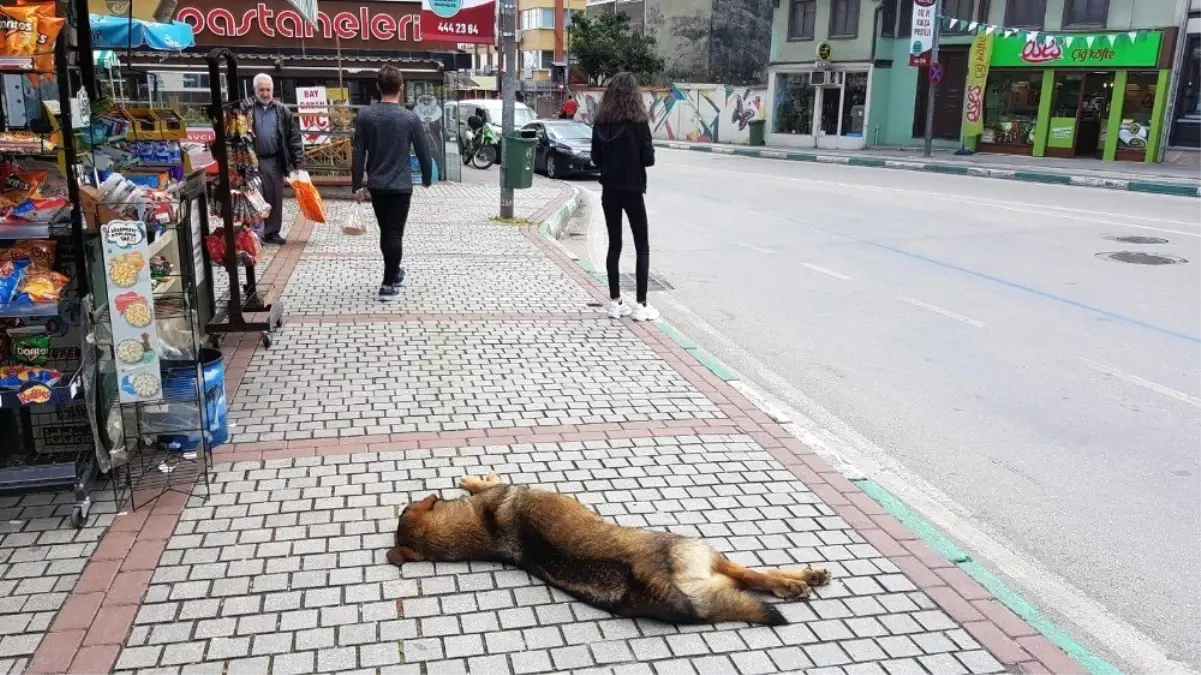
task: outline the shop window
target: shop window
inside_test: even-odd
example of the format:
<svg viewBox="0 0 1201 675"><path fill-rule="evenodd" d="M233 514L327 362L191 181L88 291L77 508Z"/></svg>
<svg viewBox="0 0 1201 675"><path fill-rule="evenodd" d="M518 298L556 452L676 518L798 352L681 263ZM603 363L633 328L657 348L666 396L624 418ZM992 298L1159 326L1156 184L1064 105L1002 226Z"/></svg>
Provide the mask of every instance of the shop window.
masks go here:
<svg viewBox="0 0 1201 675"><path fill-rule="evenodd" d="M901 0L900 3L897 24L897 28L896 37L901 38L911 37L912 28L912 16L914 4L908 0Z"/></svg>
<svg viewBox="0 0 1201 675"><path fill-rule="evenodd" d="M1007 71L990 73L987 84L985 99L984 126L981 142L987 144L1018 146L1033 145L1035 128L1043 82L1043 71Z"/></svg>
<svg viewBox="0 0 1201 675"><path fill-rule="evenodd" d="M842 136L862 137L864 133L868 84L868 72L847 72L845 78L845 88L843 98L842 125Z"/></svg>
<svg viewBox="0 0 1201 675"><path fill-rule="evenodd" d="M1184 53L1184 59L1180 66L1181 72L1170 142L1172 146L1201 148L1201 36L1190 35Z"/></svg>
<svg viewBox="0 0 1201 675"><path fill-rule="evenodd" d="M816 0L794 0L790 3L789 16L789 25L788 40L812 40L814 36L814 29L816 6Z"/></svg>
<svg viewBox="0 0 1201 675"><path fill-rule="evenodd" d="M969 22L975 20L974 12L975 0L944 0L942 13L942 17L959 19L963 22ZM960 23L953 29L944 29L947 34L964 33L967 31L967 24Z"/></svg>
<svg viewBox="0 0 1201 675"><path fill-rule="evenodd" d="M829 37L834 38L853 38L857 36L859 20L860 0L832 0L829 31Z"/></svg>
<svg viewBox="0 0 1201 675"><path fill-rule="evenodd" d="M898 10L898 4L899 0L884 0L881 21L881 37L892 37L896 35L896 25Z"/></svg>
<svg viewBox="0 0 1201 675"><path fill-rule="evenodd" d="M1152 116L1156 94L1158 76L1156 72L1129 72L1127 79L1127 83L1123 98L1122 117L1119 129L1119 137L1117 149L1119 159L1141 159L1145 154L1152 126L1155 122Z"/></svg>
<svg viewBox="0 0 1201 675"><path fill-rule="evenodd" d="M1065 0L1063 26L1067 28L1098 28L1106 26L1109 0Z"/></svg>
<svg viewBox="0 0 1201 675"><path fill-rule="evenodd" d="M1005 26L1034 29L1042 29L1045 23L1046 7L1046 0L1007 0Z"/></svg>
<svg viewBox="0 0 1201 675"><path fill-rule="evenodd" d="M810 73L783 73L777 75L775 91L775 109L773 117L773 132L783 134L812 135L812 125L815 90L810 84Z"/></svg>

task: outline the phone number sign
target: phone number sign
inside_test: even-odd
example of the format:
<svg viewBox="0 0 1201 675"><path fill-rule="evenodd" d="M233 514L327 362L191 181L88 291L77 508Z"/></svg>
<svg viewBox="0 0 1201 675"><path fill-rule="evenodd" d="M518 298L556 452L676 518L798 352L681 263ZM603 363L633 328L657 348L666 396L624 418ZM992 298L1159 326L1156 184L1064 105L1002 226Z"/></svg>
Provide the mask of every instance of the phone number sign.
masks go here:
<svg viewBox="0 0 1201 675"><path fill-rule="evenodd" d="M421 21L421 32L424 40L445 41L465 43L491 44L495 42L496 10L496 0L422 0Z"/></svg>

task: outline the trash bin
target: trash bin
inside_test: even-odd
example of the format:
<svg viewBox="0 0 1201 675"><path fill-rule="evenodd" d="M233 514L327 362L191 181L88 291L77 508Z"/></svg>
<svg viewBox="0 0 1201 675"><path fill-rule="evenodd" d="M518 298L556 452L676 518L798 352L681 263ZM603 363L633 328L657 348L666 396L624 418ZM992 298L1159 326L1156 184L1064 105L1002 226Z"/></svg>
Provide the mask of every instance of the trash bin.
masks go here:
<svg viewBox="0 0 1201 675"><path fill-rule="evenodd" d="M200 433L206 436L211 448L229 442L228 409L224 384L225 373L222 354L218 350L202 348L199 361L161 360L163 400L160 413L152 420L143 419L144 427L159 428L158 442L165 448L178 451L193 451L201 444ZM198 364L203 384L198 387L197 376Z"/></svg>
<svg viewBox="0 0 1201 675"><path fill-rule="evenodd" d="M532 187L535 150L537 142L532 132L515 131L509 134L502 145L504 165L506 171L504 187L515 189L524 189Z"/></svg>
<svg viewBox="0 0 1201 675"><path fill-rule="evenodd" d="M765 143L765 119L756 119L748 122L749 134L749 146L763 146Z"/></svg>

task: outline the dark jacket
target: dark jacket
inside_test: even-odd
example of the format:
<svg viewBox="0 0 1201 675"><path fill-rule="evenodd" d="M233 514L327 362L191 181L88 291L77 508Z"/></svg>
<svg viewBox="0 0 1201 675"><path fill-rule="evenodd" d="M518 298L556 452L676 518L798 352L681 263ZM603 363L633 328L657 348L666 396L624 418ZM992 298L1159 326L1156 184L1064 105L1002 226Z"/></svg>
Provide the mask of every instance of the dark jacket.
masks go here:
<svg viewBox="0 0 1201 675"><path fill-rule="evenodd" d="M413 187L411 155L417 157L424 186L430 186L432 179L432 159L426 144L424 128L420 118L413 112L396 103L377 102L360 109L355 121L352 163L352 190L357 191L364 186L363 176L367 176L365 188L374 191L411 194Z"/></svg>
<svg viewBox="0 0 1201 675"><path fill-rule="evenodd" d="M284 165L288 172L303 168L304 162L303 145L299 126L292 111L285 105L274 98L270 105L274 107L277 115L278 145L286 155ZM246 108L252 109L258 100L252 96L245 99L243 103Z"/></svg>
<svg viewBox="0 0 1201 675"><path fill-rule="evenodd" d="M645 193L647 186L646 167L654 166L654 149L650 128L648 122L636 123L628 122L616 124L598 124L593 127L591 157L601 172L600 182L604 190Z"/></svg>

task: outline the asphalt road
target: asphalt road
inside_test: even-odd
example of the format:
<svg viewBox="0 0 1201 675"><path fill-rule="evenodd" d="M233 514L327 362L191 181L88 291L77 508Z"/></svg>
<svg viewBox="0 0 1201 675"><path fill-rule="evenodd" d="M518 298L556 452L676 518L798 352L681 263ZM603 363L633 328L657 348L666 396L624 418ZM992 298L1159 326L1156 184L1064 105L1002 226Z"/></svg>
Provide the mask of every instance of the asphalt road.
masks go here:
<svg viewBox="0 0 1201 675"><path fill-rule="evenodd" d="M667 318L748 379L800 414L805 429L848 451L845 458L918 503L911 502L1077 638L1129 672L1166 667L1157 655L1201 669L1201 377L1201 202L1185 198L831 165L818 165L659 150L647 198L651 224L652 270L675 288L652 296ZM605 233L599 217L571 245L603 268ZM1100 259L1099 254L1127 251L1178 256L1188 262L1152 266ZM1132 236L1167 240L1143 245L1114 240Z"/></svg>

